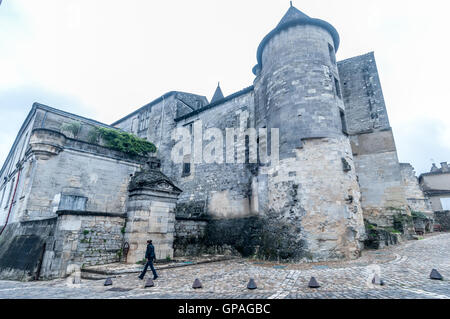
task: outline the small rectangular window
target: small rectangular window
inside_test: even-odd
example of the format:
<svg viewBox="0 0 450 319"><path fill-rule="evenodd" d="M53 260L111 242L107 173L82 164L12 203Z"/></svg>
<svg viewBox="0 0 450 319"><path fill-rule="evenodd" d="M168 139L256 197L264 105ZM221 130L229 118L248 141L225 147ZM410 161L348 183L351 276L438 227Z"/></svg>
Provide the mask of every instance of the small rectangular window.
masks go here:
<svg viewBox="0 0 450 319"><path fill-rule="evenodd" d="M340 115L342 128L342 132L347 135L348 134L346 121L345 116L345 114L343 110L340 110Z"/></svg>
<svg viewBox="0 0 450 319"><path fill-rule="evenodd" d="M184 127L188 129L190 134L192 135L193 133L193 126L194 122L190 122L190 123L183 125Z"/></svg>
<svg viewBox="0 0 450 319"><path fill-rule="evenodd" d="M143 131L147 129L148 129L149 125L150 115L150 110L144 110L139 116L139 132Z"/></svg>
<svg viewBox="0 0 450 319"><path fill-rule="evenodd" d="M335 51L332 45L328 43L329 53L332 64L334 65L336 64L336 60Z"/></svg>
<svg viewBox="0 0 450 319"><path fill-rule="evenodd" d="M185 177L185 176L189 176L191 172L191 163L183 163L183 172L182 176Z"/></svg>
<svg viewBox="0 0 450 319"><path fill-rule="evenodd" d="M336 94L341 100L342 98L340 86L339 80L335 77L334 78L335 86Z"/></svg>

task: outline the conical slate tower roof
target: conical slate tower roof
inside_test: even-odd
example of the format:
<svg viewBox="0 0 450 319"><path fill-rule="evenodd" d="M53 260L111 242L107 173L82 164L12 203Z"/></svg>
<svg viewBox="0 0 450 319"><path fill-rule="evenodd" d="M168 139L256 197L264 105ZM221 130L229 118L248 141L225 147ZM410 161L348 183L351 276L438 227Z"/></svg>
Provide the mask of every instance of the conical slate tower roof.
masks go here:
<svg viewBox="0 0 450 319"><path fill-rule="evenodd" d="M214 94L211 101L211 104L221 100L224 99L224 96L220 87L220 83L218 83L218 85Z"/></svg>
<svg viewBox="0 0 450 319"><path fill-rule="evenodd" d="M292 7L292 2L290 7L277 26L277 27L281 27L280 26L299 19L310 19L310 17L299 10L293 6Z"/></svg>
<svg viewBox="0 0 450 319"><path fill-rule="evenodd" d="M333 26L327 22L322 20L310 17L304 13L293 6L291 1L291 6L276 27L268 34L264 38L261 42L258 48L257 54L257 58L258 64L253 68L253 72L256 76L259 71L257 70L262 70L262 55L265 45L276 35L282 31L295 26L300 25L314 25L322 28L328 31L333 39L335 51L337 52L339 45L340 41L339 34Z"/></svg>

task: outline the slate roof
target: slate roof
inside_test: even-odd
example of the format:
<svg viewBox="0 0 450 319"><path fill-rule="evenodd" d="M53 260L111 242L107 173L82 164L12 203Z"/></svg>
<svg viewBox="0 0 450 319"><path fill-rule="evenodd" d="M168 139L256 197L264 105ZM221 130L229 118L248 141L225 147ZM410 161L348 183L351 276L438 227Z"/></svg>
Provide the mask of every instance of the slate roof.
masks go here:
<svg viewBox="0 0 450 319"><path fill-rule="evenodd" d="M194 116L212 108L222 104L233 99L248 93L254 90L254 86L250 86L248 87L243 89L226 97L221 100L215 102L198 109L192 112L179 117L175 119L175 122L181 121Z"/></svg>
<svg viewBox="0 0 450 319"><path fill-rule="evenodd" d="M217 87L213 96L210 104L217 102L225 98L222 91L220 87L220 82Z"/></svg>
<svg viewBox="0 0 450 319"><path fill-rule="evenodd" d="M294 26L301 25L313 25L321 27L329 32L333 39L335 51L337 52L339 47L340 39L339 35L337 31L332 25L325 21L318 19L312 18L307 15L296 8L291 4L291 6L281 20L277 26L268 34L265 37L261 42L258 48L257 54L257 58L258 64L253 68L253 72L256 76L257 72L257 69L262 70L262 55L265 45L276 35L282 31Z"/></svg>
<svg viewBox="0 0 450 319"><path fill-rule="evenodd" d="M310 19L310 17L293 6L291 4L291 6L281 20L277 26L278 27L279 27L292 21L299 19Z"/></svg>

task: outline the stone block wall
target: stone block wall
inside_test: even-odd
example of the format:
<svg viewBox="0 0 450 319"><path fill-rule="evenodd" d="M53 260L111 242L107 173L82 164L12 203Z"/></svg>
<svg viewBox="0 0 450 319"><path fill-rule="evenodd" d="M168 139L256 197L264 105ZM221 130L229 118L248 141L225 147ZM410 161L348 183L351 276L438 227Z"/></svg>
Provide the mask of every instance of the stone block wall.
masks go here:
<svg viewBox="0 0 450 319"><path fill-rule="evenodd" d="M414 169L411 164L407 163L402 163L400 164L406 199L413 216L414 228L416 232L433 232L434 216L429 200L424 194L419 185L418 178L416 177Z"/></svg>
<svg viewBox="0 0 450 319"><path fill-rule="evenodd" d="M99 127L112 128L110 126L100 122L56 109L36 103L32 107L37 107L33 129L44 128L62 133L70 138L75 138L82 141L87 142L89 141L89 134L93 128ZM67 131L63 131L63 126L66 124L70 124L75 122L80 123L80 129L76 136L71 132Z"/></svg>
<svg viewBox="0 0 450 319"><path fill-rule="evenodd" d="M194 256L204 252L205 244L204 240L206 228L208 224L208 220L202 219L176 218L175 225L174 252L174 257L190 256Z"/></svg>
<svg viewBox="0 0 450 319"><path fill-rule="evenodd" d="M34 145L43 145L42 140L49 135L58 135L60 148L59 152L43 156L36 155L30 175L30 186L23 195L28 197L24 208L17 217L23 220L31 220L56 216L56 212L59 208L62 196L73 196L86 198L85 210L105 212L124 213L127 194L127 187L130 177L140 166L139 160L129 158L123 154L97 145L89 144L85 142L68 138L58 132L45 129L34 130L32 145L32 151L43 152L35 150Z"/></svg>
<svg viewBox="0 0 450 319"><path fill-rule="evenodd" d="M52 246L54 242L54 230L57 222L56 218L42 220L8 224L0 239L0 278L3 280L19 280L26 281L39 279L43 263L44 251Z"/></svg>
<svg viewBox="0 0 450 319"><path fill-rule="evenodd" d="M355 258L359 256L365 236L364 224L360 202L359 188L356 179L356 173L352 158L350 146L346 137L339 139L318 139L304 140L303 148L296 150L296 157L279 161L280 165L268 174L268 191L270 198L268 205L268 225L282 224L284 231L276 230L277 235L280 239L289 242L294 246L298 244L301 249L293 249L297 254L294 259L324 260L326 259ZM350 166L350 170L344 170L343 157Z"/></svg>
<svg viewBox="0 0 450 319"><path fill-rule="evenodd" d="M393 135L391 130L382 130L368 133L363 133L351 136L351 142L355 165L361 192L361 203L363 210L365 219L372 223L382 227L392 227L393 216L399 214L410 215L400 166L397 154Z"/></svg>
<svg viewBox="0 0 450 319"><path fill-rule="evenodd" d="M393 134L389 121L375 58L373 52L338 62L338 68L342 84L347 126L352 148L361 194L361 203L366 220L381 227L394 227L394 218L398 215L410 216L404 185ZM411 223L408 228L412 229Z"/></svg>
<svg viewBox="0 0 450 319"><path fill-rule="evenodd" d="M442 211L440 212L434 212L434 215L435 223L441 225L441 227L442 231L446 231L446 232L450 231L450 211Z"/></svg>
<svg viewBox="0 0 450 319"><path fill-rule="evenodd" d="M207 104L207 97L182 92L172 91L146 105L113 124L116 127L146 139L154 143L157 148L157 155L162 161L162 169L163 173L176 182L178 172L172 173L173 167L170 158L170 154L175 143L172 139L172 133L177 124L174 120L178 117L191 112ZM144 119L148 122L141 127L139 123Z"/></svg>
<svg viewBox="0 0 450 319"><path fill-rule="evenodd" d="M349 134L356 134L369 131L375 129L385 129L390 127L389 121L377 68L375 60L374 53L370 53L338 62L339 73L342 84L343 97L345 108L347 127Z"/></svg>
<svg viewBox="0 0 450 319"><path fill-rule="evenodd" d="M250 91L196 115L177 122L178 128L201 120L203 135L208 129L215 128L219 130L223 138L215 152L222 158L223 162L217 163L195 162L194 153L190 155L191 171L189 175L183 176L183 164L172 163L172 168L167 172L163 170L183 191L180 196L177 208L177 216L187 217L206 214L213 218L239 218L252 214L251 199L251 192L252 174L248 163L245 158L245 139L236 139L235 143L237 152L234 158L235 163L226 163L226 128L238 129L242 126L247 129L248 122L253 122L253 92ZM203 139L202 146L205 155L207 145L211 143L211 139ZM244 124L240 120L248 118ZM163 158L169 158L170 154Z"/></svg>
<svg viewBox="0 0 450 319"><path fill-rule="evenodd" d="M68 268L75 264L79 267L117 262L120 260L122 247L125 222L125 215L121 214L102 213L96 212L64 211L58 211L58 219L55 230L54 241L50 247L47 247L44 258L41 275L45 278L63 277L67 274Z"/></svg>

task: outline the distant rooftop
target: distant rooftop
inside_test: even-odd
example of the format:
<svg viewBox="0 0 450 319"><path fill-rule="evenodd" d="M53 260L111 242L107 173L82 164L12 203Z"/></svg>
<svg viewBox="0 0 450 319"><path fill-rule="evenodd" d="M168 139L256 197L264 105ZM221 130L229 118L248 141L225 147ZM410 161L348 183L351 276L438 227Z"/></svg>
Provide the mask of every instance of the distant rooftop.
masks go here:
<svg viewBox="0 0 450 319"><path fill-rule="evenodd" d="M444 174L448 174L450 173L450 169L448 163L446 162L442 162L440 168L437 167L435 163L433 163L431 168L430 171L430 172L422 174L421 175L421 176L434 175Z"/></svg>

